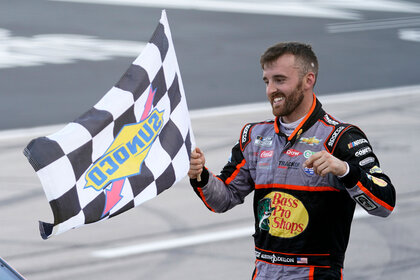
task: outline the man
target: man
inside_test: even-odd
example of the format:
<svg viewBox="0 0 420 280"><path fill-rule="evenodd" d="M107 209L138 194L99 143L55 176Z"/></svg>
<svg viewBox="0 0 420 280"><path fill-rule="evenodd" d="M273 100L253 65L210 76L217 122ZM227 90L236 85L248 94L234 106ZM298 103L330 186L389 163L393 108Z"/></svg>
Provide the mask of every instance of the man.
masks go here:
<svg viewBox="0 0 420 280"><path fill-rule="evenodd" d="M385 217L391 213L395 205L395 190L389 178L384 174L365 134L357 127L340 121L325 112L313 92L318 70L317 58L309 45L294 42L278 43L265 51L260 60L267 94L275 120L248 124L242 129L239 141L233 148L230 160L218 176L211 175L205 167L205 156L198 147L192 152L189 174L191 185L208 208L215 212L224 212L243 202L246 195L254 190L255 242L256 264L252 279L342 279L342 270L355 204L359 204L370 214Z"/></svg>

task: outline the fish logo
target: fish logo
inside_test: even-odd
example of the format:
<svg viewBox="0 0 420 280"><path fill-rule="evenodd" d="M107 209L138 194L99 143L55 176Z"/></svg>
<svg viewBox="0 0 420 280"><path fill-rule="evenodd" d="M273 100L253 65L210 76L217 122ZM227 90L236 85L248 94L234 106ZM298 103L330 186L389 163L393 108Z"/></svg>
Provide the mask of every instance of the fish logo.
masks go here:
<svg viewBox="0 0 420 280"><path fill-rule="evenodd" d="M105 152L87 171L85 177L86 183L84 188L92 188L97 191L101 191L105 189L106 199L102 217L106 215L123 197L121 194L124 186L125 178L136 175L141 174L141 167L149 152L154 142L161 130L164 122L163 117L164 111L160 111L156 109L151 110L154 96L157 89L153 90L151 85L143 114L139 122L125 125L122 128L110 146ZM106 187L112 183L111 188Z"/></svg>
<svg viewBox="0 0 420 280"><path fill-rule="evenodd" d="M266 231L269 231L270 229L269 219L268 219L275 208L276 207L271 207L271 199L269 198L264 198L258 202L258 210L259 228Z"/></svg>

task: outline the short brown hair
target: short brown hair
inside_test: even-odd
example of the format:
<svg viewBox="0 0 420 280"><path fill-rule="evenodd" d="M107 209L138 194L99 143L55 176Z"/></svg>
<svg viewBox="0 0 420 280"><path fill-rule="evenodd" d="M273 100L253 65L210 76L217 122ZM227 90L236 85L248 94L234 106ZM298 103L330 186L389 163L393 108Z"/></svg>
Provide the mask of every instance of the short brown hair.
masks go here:
<svg viewBox="0 0 420 280"><path fill-rule="evenodd" d="M309 72L313 72L315 75L315 80L318 75L318 61L316 56L312 49L311 45L298 42L280 42L268 48L262 55L260 59L260 63L263 70L265 65L275 62L279 57L285 54L291 54L295 56L297 65L299 68L301 78L302 77Z"/></svg>

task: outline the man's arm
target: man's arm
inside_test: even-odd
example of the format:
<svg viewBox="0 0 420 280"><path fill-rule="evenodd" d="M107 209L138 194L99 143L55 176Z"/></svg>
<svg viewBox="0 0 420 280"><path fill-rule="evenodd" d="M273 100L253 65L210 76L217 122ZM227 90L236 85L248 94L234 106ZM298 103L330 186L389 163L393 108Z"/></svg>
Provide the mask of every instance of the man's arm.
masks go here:
<svg viewBox="0 0 420 280"><path fill-rule="evenodd" d="M190 169L188 173L190 179L190 183L196 193L207 207L212 211L220 213L228 210L232 208L236 205L244 202L244 198L253 190L253 183L249 176L246 162L240 149L239 144L233 146L231 158L223 169L220 175L214 176L205 166L205 157L203 152L198 147L191 153Z"/></svg>

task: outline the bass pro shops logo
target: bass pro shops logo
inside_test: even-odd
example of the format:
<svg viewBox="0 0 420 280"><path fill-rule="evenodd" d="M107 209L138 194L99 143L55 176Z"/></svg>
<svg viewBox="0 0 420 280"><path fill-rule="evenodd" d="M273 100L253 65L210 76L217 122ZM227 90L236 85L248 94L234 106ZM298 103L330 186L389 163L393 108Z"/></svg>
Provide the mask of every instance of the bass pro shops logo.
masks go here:
<svg viewBox="0 0 420 280"><path fill-rule="evenodd" d="M257 213L259 220L259 228L262 230L268 231L270 235L278 237L287 238L295 237L303 232L307 227L309 220L308 212L302 202L293 196L289 194L281 192L271 192L258 202L258 208Z"/></svg>

